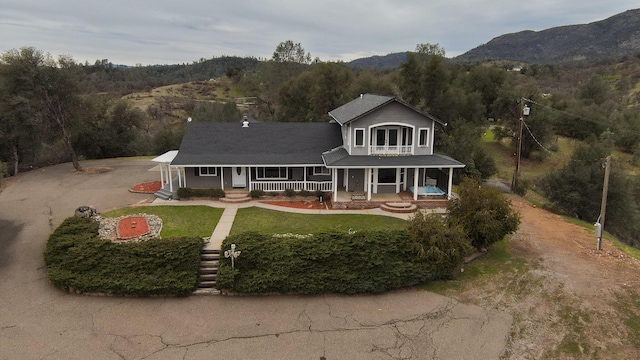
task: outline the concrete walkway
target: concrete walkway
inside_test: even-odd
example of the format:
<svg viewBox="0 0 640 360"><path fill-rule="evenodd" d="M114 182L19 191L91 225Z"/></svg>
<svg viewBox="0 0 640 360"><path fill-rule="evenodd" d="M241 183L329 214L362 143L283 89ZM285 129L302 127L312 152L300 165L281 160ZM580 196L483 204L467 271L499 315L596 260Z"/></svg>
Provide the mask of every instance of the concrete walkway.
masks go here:
<svg viewBox="0 0 640 360"><path fill-rule="evenodd" d="M207 206L224 209L223 213L217 225L213 231L208 244L204 248L220 250L222 242L230 233L238 209L242 208L257 207L271 210L294 213L319 215L338 214L360 214L386 216L408 220L414 213L393 213L381 210L380 208L358 210L334 209L304 209L275 205L270 204L254 200L249 202L234 204L211 200L191 200L185 201L156 199L150 205L155 206ZM427 211L441 213L442 211L438 209L426 210Z"/></svg>
<svg viewBox="0 0 640 360"><path fill-rule="evenodd" d="M205 249L220 250L222 242L229 234L231 230L238 208L237 204L230 204L226 206L222 214L218 223L213 231L209 241L205 247Z"/></svg>

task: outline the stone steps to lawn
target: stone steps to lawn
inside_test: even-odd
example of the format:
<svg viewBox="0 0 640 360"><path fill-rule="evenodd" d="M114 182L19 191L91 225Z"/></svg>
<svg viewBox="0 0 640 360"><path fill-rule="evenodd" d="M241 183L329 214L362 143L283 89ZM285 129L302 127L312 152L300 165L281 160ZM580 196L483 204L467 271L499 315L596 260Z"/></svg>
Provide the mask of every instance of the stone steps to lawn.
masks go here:
<svg viewBox="0 0 640 360"><path fill-rule="evenodd" d="M220 250L214 249L201 249L199 276L197 287L193 294L201 294L205 295L214 294L219 294L219 290L215 288L220 256Z"/></svg>

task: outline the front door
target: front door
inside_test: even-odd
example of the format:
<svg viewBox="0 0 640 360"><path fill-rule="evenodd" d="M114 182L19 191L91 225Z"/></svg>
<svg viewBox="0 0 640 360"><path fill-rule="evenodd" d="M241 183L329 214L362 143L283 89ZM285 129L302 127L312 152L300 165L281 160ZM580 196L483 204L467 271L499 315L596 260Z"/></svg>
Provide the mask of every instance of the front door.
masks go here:
<svg viewBox="0 0 640 360"><path fill-rule="evenodd" d="M246 186L246 168L244 167L233 167L232 170L232 187L243 188L247 187Z"/></svg>

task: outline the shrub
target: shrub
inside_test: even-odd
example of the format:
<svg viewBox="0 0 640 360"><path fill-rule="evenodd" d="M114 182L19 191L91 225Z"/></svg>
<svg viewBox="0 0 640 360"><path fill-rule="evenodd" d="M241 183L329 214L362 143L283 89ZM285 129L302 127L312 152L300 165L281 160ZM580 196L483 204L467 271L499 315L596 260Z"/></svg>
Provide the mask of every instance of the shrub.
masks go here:
<svg viewBox="0 0 640 360"><path fill-rule="evenodd" d="M471 244L478 249L489 246L502 239L507 235L516 231L520 223L520 215L511 208L510 201L497 190L480 187L477 181L465 177L458 190L459 199L450 200L447 205L451 223L462 226L471 240Z"/></svg>
<svg viewBox="0 0 640 360"><path fill-rule="evenodd" d="M296 191L294 189L288 188L284 190L284 196L289 197L291 197L296 196Z"/></svg>
<svg viewBox="0 0 640 360"><path fill-rule="evenodd" d="M526 194L531 185L530 181L526 179L525 179L518 175L519 176L516 176L513 188L513 192L518 195L523 196Z"/></svg>
<svg viewBox="0 0 640 360"><path fill-rule="evenodd" d="M262 190L260 189L250 190L250 197L254 199L256 199L265 196L265 192Z"/></svg>
<svg viewBox="0 0 640 360"><path fill-rule="evenodd" d="M310 196L311 194L311 192L307 190L302 190L298 192L298 195L300 196L307 197L305 196Z"/></svg>
<svg viewBox="0 0 640 360"><path fill-rule="evenodd" d="M444 275L452 275L458 268L463 261L465 256L472 251L472 247L465 231L459 224L452 224L445 218L438 214L426 214L420 211L414 214L409 220L409 232L411 236L411 241L410 245L416 252L420 258L425 259L427 262L437 264Z"/></svg>
<svg viewBox="0 0 640 360"><path fill-rule="evenodd" d="M313 193L314 196L318 197L323 196L324 198L324 192L321 190L315 190Z"/></svg>
<svg viewBox="0 0 640 360"><path fill-rule="evenodd" d="M194 291L197 283L202 242L201 238L157 238L141 242L117 243L98 237L98 223L91 219L71 217L65 220L50 236L47 242L44 258L49 279L56 286L66 290L73 289L82 292L145 296L154 295L187 295Z"/></svg>
<svg viewBox="0 0 640 360"><path fill-rule="evenodd" d="M242 293L268 293L272 292L304 294L327 293L375 293L397 288L418 285L435 279L451 277L453 269L460 265L460 259L455 250L445 248L448 244L442 243L442 257L437 262L427 257L420 256L416 250L408 245L411 237L407 229L349 233L325 232L312 235L296 235L276 236L251 232L247 232L227 237L223 242L222 249L228 249L233 242L242 253L235 262L235 269L232 269L229 259L221 262L216 282L219 289ZM443 266L443 263L456 264L453 266Z"/></svg>
<svg viewBox="0 0 640 360"><path fill-rule="evenodd" d="M179 188L177 192L179 198L203 197L220 198L224 197L225 193L223 189L217 188L201 189L195 188Z"/></svg>

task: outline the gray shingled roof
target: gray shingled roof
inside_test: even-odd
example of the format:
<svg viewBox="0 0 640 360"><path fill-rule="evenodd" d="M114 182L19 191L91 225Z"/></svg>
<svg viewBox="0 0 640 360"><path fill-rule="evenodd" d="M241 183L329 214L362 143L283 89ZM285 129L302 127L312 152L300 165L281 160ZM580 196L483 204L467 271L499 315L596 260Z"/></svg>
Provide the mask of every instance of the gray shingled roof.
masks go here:
<svg viewBox="0 0 640 360"><path fill-rule="evenodd" d="M342 167L356 168L360 167L373 168L407 167L436 168L463 168L465 165L447 156L439 154L427 155L405 156L368 156L364 155L354 156L350 156L344 148L340 148L323 154L323 158L327 167L344 168Z"/></svg>
<svg viewBox="0 0 640 360"><path fill-rule="evenodd" d="M342 145L340 126L334 123L251 123L248 128L243 128L241 123L219 123L193 122L188 124L177 155L171 165L209 165L213 166L238 165L323 165L322 153Z"/></svg>
<svg viewBox="0 0 640 360"><path fill-rule="evenodd" d="M335 109L329 112L329 115L341 125L356 119L394 100L394 97L366 94L364 94L354 100Z"/></svg>
<svg viewBox="0 0 640 360"><path fill-rule="evenodd" d="M446 126L446 123L429 114L424 113L405 103L393 97L370 94L362 94L361 96L333 110L328 113L333 119L341 125L348 123L374 111L379 108L391 102L397 102L436 122Z"/></svg>

